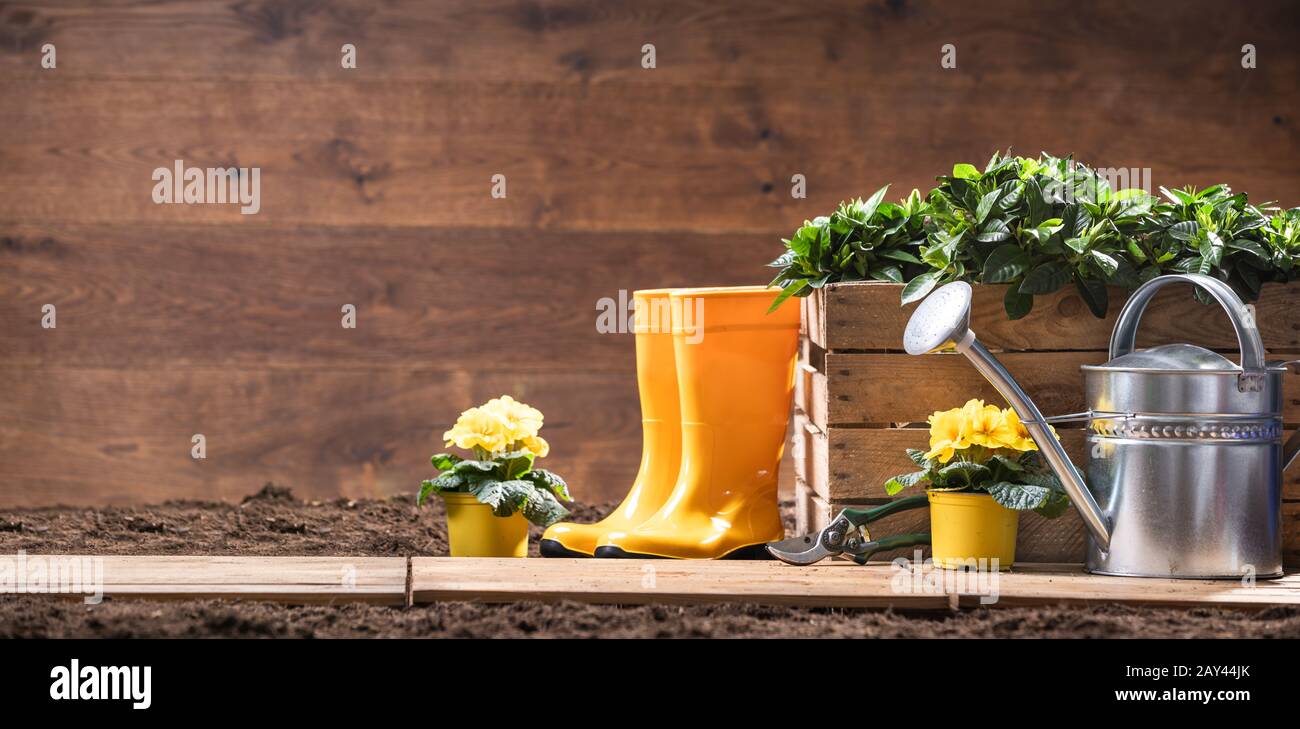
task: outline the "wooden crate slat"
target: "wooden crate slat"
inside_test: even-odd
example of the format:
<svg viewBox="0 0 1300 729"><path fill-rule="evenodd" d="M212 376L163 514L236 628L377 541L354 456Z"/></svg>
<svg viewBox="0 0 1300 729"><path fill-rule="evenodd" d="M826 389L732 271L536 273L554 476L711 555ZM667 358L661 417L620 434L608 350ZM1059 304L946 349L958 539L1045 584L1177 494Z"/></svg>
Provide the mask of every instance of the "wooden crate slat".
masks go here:
<svg viewBox="0 0 1300 729"><path fill-rule="evenodd" d="M816 398L825 387L825 412L814 401L809 418L824 431L831 425L853 424L923 423L934 411L959 407L969 398L979 398L991 403L1004 404L999 394L962 355L954 353L931 354L922 357L892 353L831 353L826 354L825 372L812 377L812 392ZM1085 410L1083 364L1100 364L1107 358L1104 352L1016 352L999 355L1000 360L1047 416ZM1288 372L1283 378L1288 397L1284 399L1284 419L1289 425L1300 421L1300 373Z"/></svg>
<svg viewBox="0 0 1300 729"><path fill-rule="evenodd" d="M1032 313L1015 322L1007 319L1002 302L1007 286L976 284L971 325L985 346L996 349L1045 351L1064 350L1106 350L1116 318L1128 291L1112 287L1107 319L1100 320L1092 315L1072 288L1036 297ZM901 285L880 283L847 283L827 286L822 297L815 294L809 298L810 335L827 350L901 350L903 330L916 304L900 307ZM1216 349L1237 349L1238 343L1225 313L1217 306L1204 306L1192 300L1191 286L1175 286L1157 295L1142 318L1138 346L1175 342L1187 342ZM1300 330L1293 325L1294 312L1300 309L1300 286L1272 283L1265 285L1256 306L1256 318L1265 347L1274 352L1300 352Z"/></svg>
<svg viewBox="0 0 1300 729"><path fill-rule="evenodd" d="M211 598L274 601L296 603L370 602L388 604L404 604L406 600L406 557L288 557L25 555L28 566L41 559L50 571L52 563L72 565L68 560L76 560L90 569L90 574L101 571L104 598L190 599ZM59 597L82 599L84 592L60 593ZM83 560L99 560L99 567L88 566ZM2 558L17 563L19 555L7 555ZM81 580L94 580L83 569Z"/></svg>
<svg viewBox="0 0 1300 729"><path fill-rule="evenodd" d="M714 561L418 558L412 558L413 602L454 601L496 602L577 600L582 602L631 604L728 602L837 607L948 608L953 602L947 594L899 591L894 567L886 564L859 566L835 559L811 567L797 567L773 561ZM1086 575L1078 565L1026 566L997 576L998 606L1095 602L1164 605L1259 607L1300 604L1300 574L1246 587L1237 582L1124 578ZM971 590L955 592L960 604L978 604L977 594Z"/></svg>

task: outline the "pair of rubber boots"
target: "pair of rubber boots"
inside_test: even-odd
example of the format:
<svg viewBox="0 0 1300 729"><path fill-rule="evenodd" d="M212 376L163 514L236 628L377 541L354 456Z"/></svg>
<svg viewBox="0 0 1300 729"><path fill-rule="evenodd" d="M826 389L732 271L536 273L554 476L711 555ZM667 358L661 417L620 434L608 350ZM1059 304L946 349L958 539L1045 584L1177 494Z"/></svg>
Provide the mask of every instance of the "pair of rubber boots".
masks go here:
<svg viewBox="0 0 1300 729"><path fill-rule="evenodd" d="M642 412L643 450L639 471L627 496L613 513L596 524L557 523L544 533L539 550L547 557L653 558L713 559L722 558L768 558L762 545L784 538L778 505L777 481L792 395L800 306L793 300L768 313L779 291L767 286L636 291L633 295L638 385Z"/></svg>

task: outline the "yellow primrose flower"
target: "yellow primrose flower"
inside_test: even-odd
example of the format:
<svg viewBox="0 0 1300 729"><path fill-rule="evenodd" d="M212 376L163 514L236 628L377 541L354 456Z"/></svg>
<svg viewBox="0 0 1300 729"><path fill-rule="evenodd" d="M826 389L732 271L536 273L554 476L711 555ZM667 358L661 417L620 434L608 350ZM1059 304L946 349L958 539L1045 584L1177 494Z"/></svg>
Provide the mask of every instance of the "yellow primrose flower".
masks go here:
<svg viewBox="0 0 1300 729"><path fill-rule="evenodd" d="M505 434L510 443L536 437L543 424L543 414L539 411L506 395L489 401L481 408L495 415L505 423Z"/></svg>
<svg viewBox="0 0 1300 729"><path fill-rule="evenodd" d="M490 453L503 451L512 441L508 434L505 420L486 408L470 408L462 413L453 427L442 436L448 447L453 446L468 450L478 447Z"/></svg>
<svg viewBox="0 0 1300 729"><path fill-rule="evenodd" d="M1033 440L1013 409L1008 408L1002 412L1004 426L999 433L998 438L1002 446L1021 451L1031 451L1038 450L1038 446Z"/></svg>
<svg viewBox="0 0 1300 729"><path fill-rule="evenodd" d="M927 419L930 425L930 450L923 456L928 459L937 457L941 463L946 463L953 458L956 450L968 448L970 444L966 437L967 420L962 409L954 409L948 411L936 412Z"/></svg>
<svg viewBox="0 0 1300 729"><path fill-rule="evenodd" d="M547 441L539 436L530 436L522 439L522 446L538 458L546 457L549 452L549 445Z"/></svg>
<svg viewBox="0 0 1300 729"><path fill-rule="evenodd" d="M965 421L966 434L967 440L972 444L993 448L1000 447L1001 430L1005 427L1001 409L994 405L986 405L980 400L969 400L962 409L962 414Z"/></svg>

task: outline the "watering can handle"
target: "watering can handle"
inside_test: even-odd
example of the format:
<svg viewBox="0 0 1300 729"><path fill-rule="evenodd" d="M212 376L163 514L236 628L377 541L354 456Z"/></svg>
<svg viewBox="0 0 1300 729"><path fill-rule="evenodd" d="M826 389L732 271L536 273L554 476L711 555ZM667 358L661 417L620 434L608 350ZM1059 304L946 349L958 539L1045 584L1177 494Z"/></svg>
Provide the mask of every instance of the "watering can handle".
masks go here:
<svg viewBox="0 0 1300 729"><path fill-rule="evenodd" d="M1158 290L1171 283L1184 282L1198 286L1214 298L1228 314L1234 328L1239 344L1243 374L1252 377L1261 377L1265 371L1264 348L1252 316L1246 314L1246 306L1229 285L1217 279L1202 274L1170 274L1157 277L1138 287L1130 297L1121 311L1110 341L1109 357L1113 359L1134 351L1138 323L1148 304Z"/></svg>

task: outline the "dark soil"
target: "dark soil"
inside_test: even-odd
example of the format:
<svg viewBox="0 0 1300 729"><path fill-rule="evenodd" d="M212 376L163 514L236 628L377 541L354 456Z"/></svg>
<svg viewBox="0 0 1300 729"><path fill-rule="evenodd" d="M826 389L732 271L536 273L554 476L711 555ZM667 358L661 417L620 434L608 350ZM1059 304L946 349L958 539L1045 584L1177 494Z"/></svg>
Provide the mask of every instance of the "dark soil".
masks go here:
<svg viewBox="0 0 1300 729"><path fill-rule="evenodd" d="M490 605L443 603L405 608L361 605L299 606L202 600L165 602L111 600L96 606L44 597L4 595L0 597L0 637L868 637L1300 637L1300 609L1275 609L1259 612L1201 609L1154 609L1117 606L973 609L955 613L781 608L750 605L665 606L597 606L574 603ZM418 556L447 554L441 502L417 511L409 497L386 500L299 502L286 490L269 485L240 503L174 502L144 507L75 508L61 507L0 511L0 553L185 554ZM576 508L576 519L593 520L613 506Z"/></svg>

